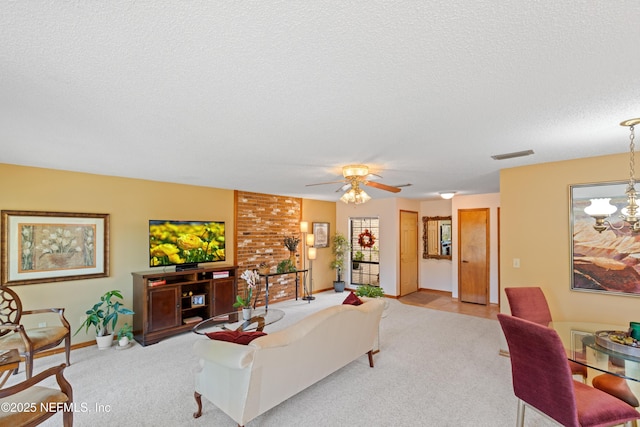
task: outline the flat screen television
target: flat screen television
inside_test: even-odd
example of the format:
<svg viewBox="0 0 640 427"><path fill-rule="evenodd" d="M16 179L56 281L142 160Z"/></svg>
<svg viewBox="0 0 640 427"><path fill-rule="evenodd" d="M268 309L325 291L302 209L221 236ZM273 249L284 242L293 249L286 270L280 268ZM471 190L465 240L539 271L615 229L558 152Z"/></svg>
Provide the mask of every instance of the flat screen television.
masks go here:
<svg viewBox="0 0 640 427"><path fill-rule="evenodd" d="M177 271L198 267L198 263L203 263L225 261L225 223L220 221L189 221L167 220L149 220L149 257L150 267L175 266Z"/></svg>

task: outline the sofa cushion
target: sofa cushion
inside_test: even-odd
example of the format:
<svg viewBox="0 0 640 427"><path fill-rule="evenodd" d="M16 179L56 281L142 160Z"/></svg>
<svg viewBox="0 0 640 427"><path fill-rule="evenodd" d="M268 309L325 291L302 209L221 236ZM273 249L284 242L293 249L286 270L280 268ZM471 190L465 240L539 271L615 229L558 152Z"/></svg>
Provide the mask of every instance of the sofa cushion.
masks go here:
<svg viewBox="0 0 640 427"><path fill-rule="evenodd" d="M343 304L355 305L357 306L362 304L363 303L360 299L354 292L350 292L350 293L343 302Z"/></svg>
<svg viewBox="0 0 640 427"><path fill-rule="evenodd" d="M259 331L248 332L238 331L219 331L215 332L209 332L205 334L211 339L216 340L231 342L244 345L248 344L253 340L262 336L267 335L265 332Z"/></svg>

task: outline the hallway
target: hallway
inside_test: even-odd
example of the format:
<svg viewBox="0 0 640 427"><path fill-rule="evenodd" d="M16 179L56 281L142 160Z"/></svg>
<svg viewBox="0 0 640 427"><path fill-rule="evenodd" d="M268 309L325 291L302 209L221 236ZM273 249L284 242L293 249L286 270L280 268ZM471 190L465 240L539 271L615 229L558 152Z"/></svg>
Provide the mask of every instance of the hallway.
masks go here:
<svg viewBox="0 0 640 427"><path fill-rule="evenodd" d="M399 298L398 301L405 304L425 307L436 310L445 311L497 320L497 314L500 312L498 304L491 304L487 306L469 303L462 303L451 297L451 293L442 291L421 289L418 291Z"/></svg>

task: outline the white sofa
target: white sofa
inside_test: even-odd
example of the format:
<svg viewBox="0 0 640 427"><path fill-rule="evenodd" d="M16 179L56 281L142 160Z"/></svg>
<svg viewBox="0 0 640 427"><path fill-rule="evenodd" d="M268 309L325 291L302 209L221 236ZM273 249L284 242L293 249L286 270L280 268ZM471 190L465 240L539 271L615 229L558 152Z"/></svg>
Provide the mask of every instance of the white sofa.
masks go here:
<svg viewBox="0 0 640 427"><path fill-rule="evenodd" d="M213 403L241 426L356 359L368 353L370 366L373 367L373 349L377 342L380 320L384 305L383 298L367 299L360 305L339 305L327 308L313 314L283 330L260 337L245 345L203 338L194 344L194 352L200 359L201 370L196 373L195 394L198 410L194 415L197 419L202 413L201 395Z"/></svg>

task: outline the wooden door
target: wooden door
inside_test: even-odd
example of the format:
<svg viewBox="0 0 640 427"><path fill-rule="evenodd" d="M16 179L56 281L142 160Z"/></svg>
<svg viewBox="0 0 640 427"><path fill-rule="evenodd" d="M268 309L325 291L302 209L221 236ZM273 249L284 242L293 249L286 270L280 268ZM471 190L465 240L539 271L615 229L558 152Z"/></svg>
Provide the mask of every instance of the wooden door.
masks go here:
<svg viewBox="0 0 640 427"><path fill-rule="evenodd" d="M181 324L181 309L179 301L178 287L172 287L162 288L149 291L149 332L174 327Z"/></svg>
<svg viewBox="0 0 640 427"><path fill-rule="evenodd" d="M411 211L401 211L400 212L400 296L418 291L418 213Z"/></svg>
<svg viewBox="0 0 640 427"><path fill-rule="evenodd" d="M487 305L489 298L489 253L490 249L489 232L489 208L465 209L458 210L458 283L459 301Z"/></svg>

